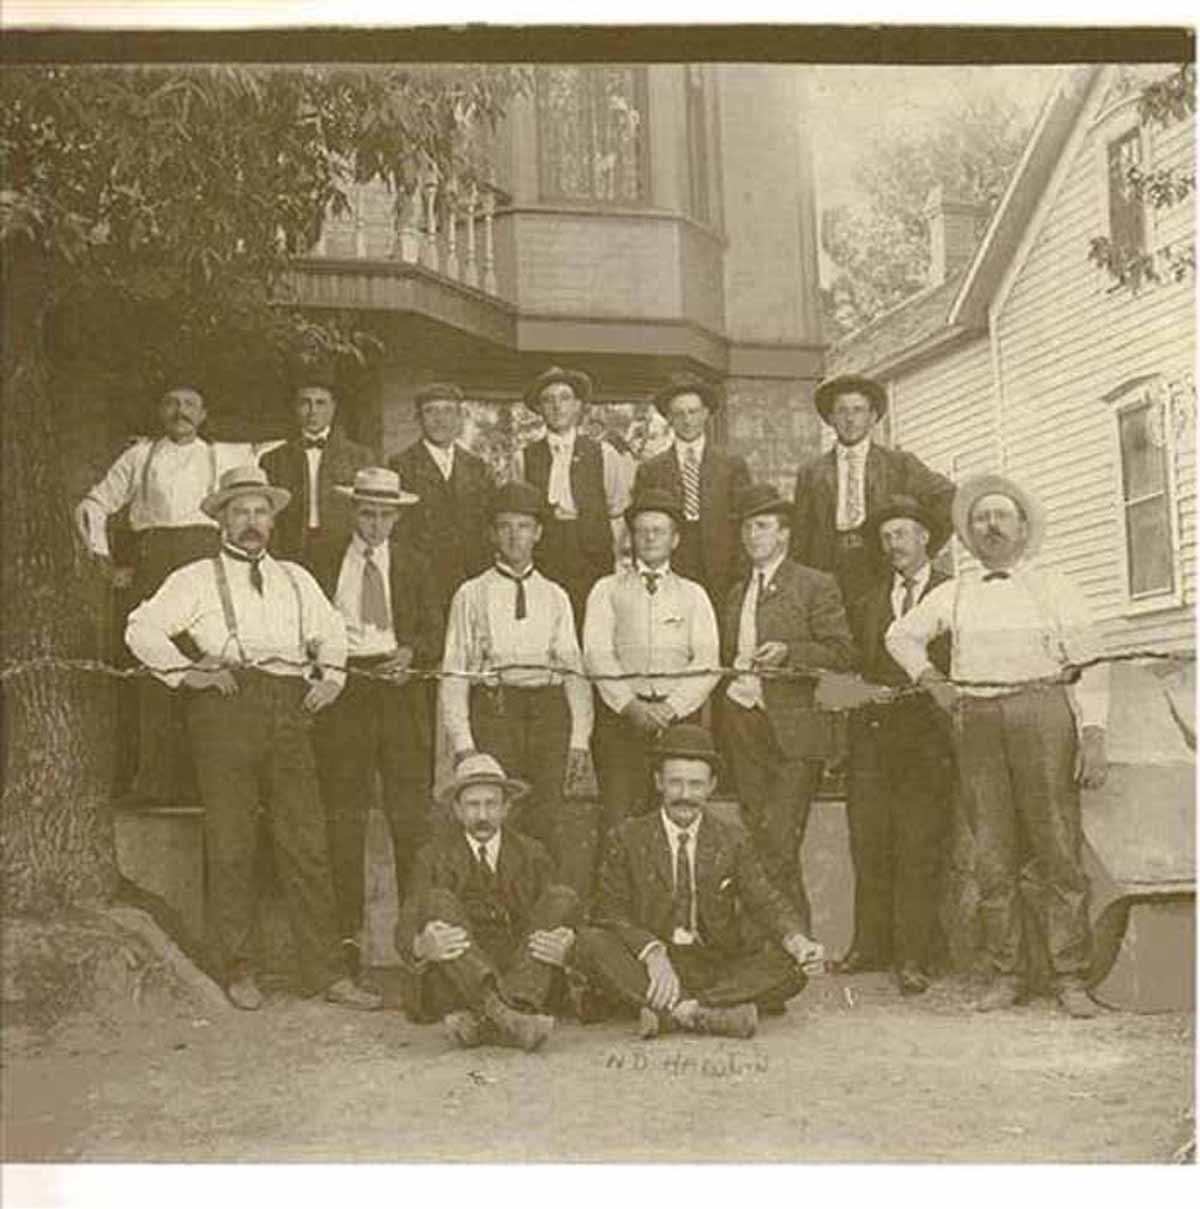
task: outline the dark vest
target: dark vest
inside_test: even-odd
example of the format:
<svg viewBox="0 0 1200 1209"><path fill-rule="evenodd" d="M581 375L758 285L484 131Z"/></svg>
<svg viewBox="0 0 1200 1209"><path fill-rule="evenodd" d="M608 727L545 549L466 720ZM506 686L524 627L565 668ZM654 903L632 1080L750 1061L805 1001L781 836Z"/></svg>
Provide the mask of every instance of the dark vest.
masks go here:
<svg viewBox="0 0 1200 1209"><path fill-rule="evenodd" d="M604 486L603 454L599 443L579 432L576 437L570 472L570 482L578 517L579 541L587 561L606 563L612 560L612 535ZM549 485L551 455L548 441L544 439L525 447L524 454L526 480L545 496Z"/></svg>

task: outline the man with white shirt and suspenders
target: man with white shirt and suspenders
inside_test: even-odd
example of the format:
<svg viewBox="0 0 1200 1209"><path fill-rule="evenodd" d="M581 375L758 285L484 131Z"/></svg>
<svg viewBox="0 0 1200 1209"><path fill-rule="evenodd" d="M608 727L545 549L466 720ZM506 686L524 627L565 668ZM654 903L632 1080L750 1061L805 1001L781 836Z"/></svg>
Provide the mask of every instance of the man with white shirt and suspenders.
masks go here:
<svg viewBox="0 0 1200 1209"><path fill-rule="evenodd" d="M155 594L131 612L125 637L133 653L169 687L184 689L192 747L205 815L208 909L223 960L228 994L235 1007L255 1011L263 1003L250 966L257 893L255 863L260 805L269 817L279 876L294 934L303 990L344 1006L375 1009L381 1002L342 974L336 942L334 902L325 828L310 737L314 715L337 699L345 681L346 639L344 624L309 573L297 565L275 560L266 552L275 514L289 503L289 492L270 485L262 468L252 464L224 472L217 489L200 503L204 514L221 522L220 552L174 571ZM185 633L201 658L189 663L172 640Z"/></svg>

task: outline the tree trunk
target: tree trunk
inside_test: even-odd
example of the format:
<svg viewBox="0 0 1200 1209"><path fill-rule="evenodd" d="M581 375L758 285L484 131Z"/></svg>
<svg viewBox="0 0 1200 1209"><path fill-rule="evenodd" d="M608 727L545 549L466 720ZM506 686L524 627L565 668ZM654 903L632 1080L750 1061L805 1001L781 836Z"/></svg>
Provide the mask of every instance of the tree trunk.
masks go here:
<svg viewBox="0 0 1200 1209"><path fill-rule="evenodd" d="M117 879L110 803L115 682L99 673L29 663L40 660L94 658L98 654L94 587L89 600L87 571L77 558L58 436L72 421L68 408L59 406L53 392L44 334L54 276L52 266L29 245L8 246L3 261L3 439L0 454L0 500L3 508L0 553L0 585L5 613L0 645L4 718L4 783L0 806L0 869L5 913L45 914L107 902Z"/></svg>

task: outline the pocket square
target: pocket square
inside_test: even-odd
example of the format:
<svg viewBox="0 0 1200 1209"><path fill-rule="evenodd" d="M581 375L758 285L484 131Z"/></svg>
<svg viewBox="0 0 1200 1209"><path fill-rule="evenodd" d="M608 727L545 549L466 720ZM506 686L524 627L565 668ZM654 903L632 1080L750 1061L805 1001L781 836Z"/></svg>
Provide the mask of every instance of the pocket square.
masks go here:
<svg viewBox="0 0 1200 1209"><path fill-rule="evenodd" d="M730 876L723 879L718 886L718 893L722 893L734 889L734 878Z"/></svg>

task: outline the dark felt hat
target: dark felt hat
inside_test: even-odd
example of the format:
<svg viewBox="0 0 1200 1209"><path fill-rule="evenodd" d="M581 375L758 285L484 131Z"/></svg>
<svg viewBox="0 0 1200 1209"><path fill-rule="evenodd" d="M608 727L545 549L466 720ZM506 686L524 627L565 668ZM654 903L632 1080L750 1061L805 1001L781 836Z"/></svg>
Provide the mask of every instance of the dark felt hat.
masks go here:
<svg viewBox="0 0 1200 1209"><path fill-rule="evenodd" d="M785 498L773 484L765 483L754 483L740 490L735 498L734 507L735 517L739 522L758 515L775 514L790 518L793 510L793 503Z"/></svg>
<svg viewBox="0 0 1200 1209"><path fill-rule="evenodd" d="M321 387L336 395L338 388L337 373L331 361L323 358L294 358L288 365L288 385L289 399L294 398L297 391L307 387Z"/></svg>
<svg viewBox="0 0 1200 1209"><path fill-rule="evenodd" d="M905 517L915 520L923 526L929 534L929 554L934 554L944 545L950 534L949 526L943 521L940 525L931 512L912 496L898 494L891 497L872 513L867 519L867 527L873 537L877 539L880 527L888 520Z"/></svg>
<svg viewBox="0 0 1200 1209"><path fill-rule="evenodd" d="M492 518L502 513L517 513L531 516L540 521L545 518L546 504L543 494L533 485L521 480L512 480L502 485L493 495L490 512Z"/></svg>
<svg viewBox="0 0 1200 1209"><path fill-rule="evenodd" d="M581 371L552 366L533 380L526 389L524 395L524 402L529 409L540 414L540 393L548 386L561 382L568 384L582 403L589 403L594 385L589 375Z"/></svg>
<svg viewBox="0 0 1200 1209"><path fill-rule="evenodd" d="M425 403L437 400L449 400L459 403L463 403L463 394L460 388L455 384L442 382L428 384L420 388L414 396L414 405L418 413Z"/></svg>
<svg viewBox="0 0 1200 1209"><path fill-rule="evenodd" d="M887 390L880 382L866 376L857 374L842 374L827 379L818 384L814 393L814 402L817 410L824 422L829 423L829 413L835 401L840 395L850 393L860 393L869 399L877 419L882 418L887 410Z"/></svg>
<svg viewBox="0 0 1200 1209"><path fill-rule="evenodd" d="M645 512L662 512L672 517L677 526L682 526L685 519L682 503L674 493L660 489L647 489L638 493L627 509L625 515L626 523L631 525L638 514Z"/></svg>
<svg viewBox="0 0 1200 1209"><path fill-rule="evenodd" d="M719 385L687 372L680 372L672 375L666 384L656 392L653 398L654 405L664 418L669 418L669 407L673 399L683 394L694 393L702 399L710 412L716 412L721 408L723 401L723 393Z"/></svg>
<svg viewBox="0 0 1200 1209"><path fill-rule="evenodd" d="M705 727L696 724L679 723L666 728L653 747L652 755L656 765L668 758L702 759L708 762L715 772L720 766L721 760L710 733Z"/></svg>

